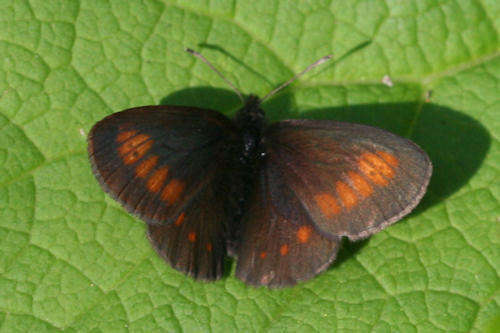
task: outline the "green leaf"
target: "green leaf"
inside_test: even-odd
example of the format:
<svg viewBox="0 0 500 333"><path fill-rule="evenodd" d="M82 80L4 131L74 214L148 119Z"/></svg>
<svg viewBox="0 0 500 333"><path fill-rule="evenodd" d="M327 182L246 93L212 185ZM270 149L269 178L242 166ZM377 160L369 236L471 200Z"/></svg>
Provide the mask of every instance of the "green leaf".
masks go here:
<svg viewBox="0 0 500 333"><path fill-rule="evenodd" d="M2 331L108 330L203 331L345 331L496 331L500 324L500 181L500 54L499 50L500 4L493 0L336 1L136 0L1 0L0 5L0 327ZM214 108L231 115L238 107L238 99L207 66L183 51L186 46L200 51L243 92L263 95L320 57L333 52L335 61L305 76L264 105L270 120L296 118L338 119L378 126L414 140L430 154L435 170L428 193L420 206L407 218L363 242L345 244L332 268L314 279L290 289L274 290L249 288L231 274L216 283L197 283L170 268L154 253L144 235L144 223L132 217L102 192L91 172L86 151L86 134L93 124L106 115L133 106L174 102ZM393 80L392 88L381 82L386 74Z"/></svg>

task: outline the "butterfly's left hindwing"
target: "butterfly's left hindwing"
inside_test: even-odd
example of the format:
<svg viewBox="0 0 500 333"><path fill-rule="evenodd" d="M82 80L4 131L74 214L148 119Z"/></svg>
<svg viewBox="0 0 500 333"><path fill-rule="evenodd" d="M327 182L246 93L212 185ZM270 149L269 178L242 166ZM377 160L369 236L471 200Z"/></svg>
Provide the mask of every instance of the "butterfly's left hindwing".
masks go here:
<svg viewBox="0 0 500 333"><path fill-rule="evenodd" d="M206 280L213 280L221 277L224 267L223 259L226 254L226 241L231 221L228 217L233 215L231 211L227 211L228 207L224 205L226 201L222 199L228 192L221 186L222 180L214 180L215 184L204 188L200 192L172 224L148 224L148 236L154 249L174 268L196 278Z"/></svg>
<svg viewBox="0 0 500 333"><path fill-rule="evenodd" d="M214 279L221 276L223 259L226 251L225 244L230 222L233 218L232 198L228 198L225 193L231 192L237 181L234 176L236 164L234 159L241 147L241 141L237 131L229 119L217 112L203 109L171 106L154 106L130 109L110 115L96 124L90 132L88 150L94 173L102 187L128 210L148 223L151 242L158 252L177 269L200 279Z"/></svg>

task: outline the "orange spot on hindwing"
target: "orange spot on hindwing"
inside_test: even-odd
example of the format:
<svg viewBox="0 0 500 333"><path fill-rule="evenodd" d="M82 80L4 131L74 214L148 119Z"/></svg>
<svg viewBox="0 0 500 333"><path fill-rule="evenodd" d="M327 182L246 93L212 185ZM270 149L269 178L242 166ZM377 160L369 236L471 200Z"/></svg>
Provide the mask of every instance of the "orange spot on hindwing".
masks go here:
<svg viewBox="0 0 500 333"><path fill-rule="evenodd" d="M325 217L330 218L339 213L340 211L340 207L335 198L331 195L327 193L320 193L316 195L315 194L314 198L321 211Z"/></svg>
<svg viewBox="0 0 500 333"><path fill-rule="evenodd" d="M180 226L183 222L185 217L185 213L183 211L179 216L174 223L175 226Z"/></svg>
<svg viewBox="0 0 500 333"><path fill-rule="evenodd" d="M157 170L151 175L147 181L146 185L148 189L152 192L157 193L161 189L166 178L168 173L168 169L166 166Z"/></svg>
<svg viewBox="0 0 500 333"><path fill-rule="evenodd" d="M296 235L299 243L304 243L308 242L310 237L312 233L312 228L309 226L301 226L298 230Z"/></svg>
<svg viewBox="0 0 500 333"><path fill-rule="evenodd" d="M370 196L373 192L373 188L371 186L360 174L350 171L349 173L348 171L348 176L355 188L361 195L362 197L366 197Z"/></svg>
<svg viewBox="0 0 500 333"><path fill-rule="evenodd" d="M189 232L188 236L188 240L193 243L196 241L196 233L194 232Z"/></svg>
<svg viewBox="0 0 500 333"><path fill-rule="evenodd" d="M284 256L289 252L289 248L287 244L285 244L281 246L280 249L280 253L283 257Z"/></svg>
<svg viewBox="0 0 500 333"><path fill-rule="evenodd" d="M213 247L211 243L207 243L206 248L208 252L211 252L213 248Z"/></svg>
<svg viewBox="0 0 500 333"><path fill-rule="evenodd" d="M336 184L336 190L341 200L343 205L348 209L349 209L356 205L358 200L357 196L356 195L353 190L346 183L339 181Z"/></svg>
<svg viewBox="0 0 500 333"><path fill-rule="evenodd" d="M118 147L118 152L124 163L128 165L136 162L144 156L149 150L153 146L153 141L150 136L143 134L139 134L126 139L121 146ZM117 139L118 142L118 136Z"/></svg>
<svg viewBox="0 0 500 333"><path fill-rule="evenodd" d="M176 202L182 193L185 187L185 184L181 181L176 179L172 179L163 190L162 192L161 199L165 201L170 205Z"/></svg>
<svg viewBox="0 0 500 333"><path fill-rule="evenodd" d="M146 178L149 173L155 166L157 162L158 158L158 156L152 156L140 163L136 168L135 173L136 171L136 176L140 178Z"/></svg>
<svg viewBox="0 0 500 333"><path fill-rule="evenodd" d="M260 256L261 259L265 259L267 255L267 253L265 252L261 252L259 256Z"/></svg>

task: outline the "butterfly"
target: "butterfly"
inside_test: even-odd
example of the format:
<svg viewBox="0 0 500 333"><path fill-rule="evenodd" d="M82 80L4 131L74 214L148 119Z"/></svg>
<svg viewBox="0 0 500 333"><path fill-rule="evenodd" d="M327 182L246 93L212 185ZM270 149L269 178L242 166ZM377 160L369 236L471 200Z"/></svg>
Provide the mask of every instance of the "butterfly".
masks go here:
<svg viewBox="0 0 500 333"><path fill-rule="evenodd" d="M328 120L288 120L267 124L260 98L250 95L233 120L216 111L194 107L166 105L136 107L109 115L94 125L88 136L88 152L93 171L102 188L131 213L146 222L148 239L156 251L174 268L198 280L217 280L223 275L225 258L228 254L237 257L236 276L248 284L256 286L285 287L307 280L322 272L334 261L343 237L353 240L363 239L394 223L410 212L424 195L432 173L432 165L427 154L413 142L375 127ZM324 57L265 97L270 96L310 69L329 59ZM200 53L187 50L201 59L225 79ZM242 99L242 94L229 82L232 86Z"/></svg>

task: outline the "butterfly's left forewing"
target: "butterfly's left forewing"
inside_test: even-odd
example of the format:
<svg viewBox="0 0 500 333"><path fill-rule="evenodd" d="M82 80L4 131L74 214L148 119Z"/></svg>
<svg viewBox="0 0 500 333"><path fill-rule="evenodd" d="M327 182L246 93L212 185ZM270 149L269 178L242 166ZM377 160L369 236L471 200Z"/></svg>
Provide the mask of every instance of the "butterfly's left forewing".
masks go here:
<svg viewBox="0 0 500 333"><path fill-rule="evenodd" d="M239 151L241 144L237 131L228 118L217 112L203 109L171 106L152 106L135 108L112 114L96 124L90 132L88 150L94 173L102 187L128 210L148 223L150 240L154 248L175 268L197 278L204 279L214 279L221 276L226 248L226 236L233 212L232 198L225 195L234 188L233 172L235 151Z"/></svg>

